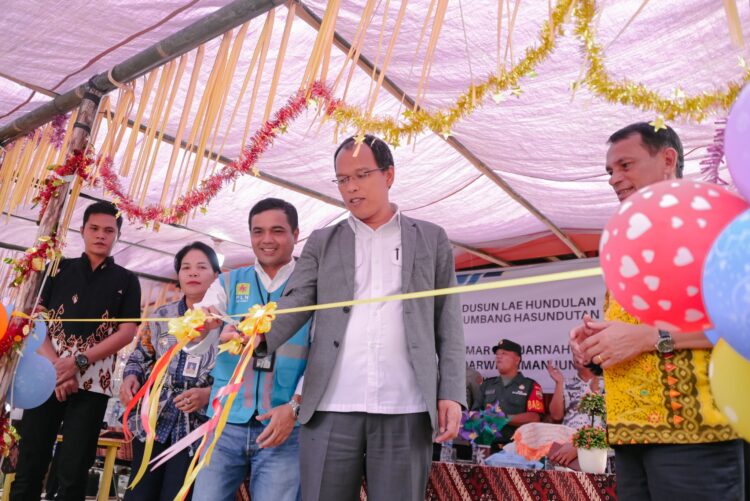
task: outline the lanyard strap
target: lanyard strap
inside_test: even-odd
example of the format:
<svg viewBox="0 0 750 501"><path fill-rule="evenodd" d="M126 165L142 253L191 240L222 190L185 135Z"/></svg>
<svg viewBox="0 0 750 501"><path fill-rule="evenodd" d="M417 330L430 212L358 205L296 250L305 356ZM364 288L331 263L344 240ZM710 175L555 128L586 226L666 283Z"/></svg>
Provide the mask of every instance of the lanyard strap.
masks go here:
<svg viewBox="0 0 750 501"><path fill-rule="evenodd" d="M263 298L261 284L259 278L257 270L254 270L255 275L255 279L256 285L258 289L261 302L262 306L266 306L270 301L271 292L266 291L266 298Z"/></svg>

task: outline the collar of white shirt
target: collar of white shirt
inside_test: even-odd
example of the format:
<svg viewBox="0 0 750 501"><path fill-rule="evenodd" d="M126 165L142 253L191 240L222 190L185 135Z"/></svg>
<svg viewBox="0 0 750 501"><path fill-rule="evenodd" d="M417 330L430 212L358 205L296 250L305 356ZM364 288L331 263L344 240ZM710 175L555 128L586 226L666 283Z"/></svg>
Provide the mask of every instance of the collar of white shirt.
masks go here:
<svg viewBox="0 0 750 501"><path fill-rule="evenodd" d="M283 266L277 271L276 275L272 278L265 271L260 263L256 263L255 269L261 281L267 292L272 293L284 284L291 275L294 269L296 263L293 257L290 262Z"/></svg>
<svg viewBox="0 0 750 501"><path fill-rule="evenodd" d="M348 223L356 235L359 232L366 231L370 233L377 232L365 223L350 213L348 219ZM395 213L389 221L378 229L378 230L395 226L400 229L401 223L401 214L397 204L389 204Z"/></svg>

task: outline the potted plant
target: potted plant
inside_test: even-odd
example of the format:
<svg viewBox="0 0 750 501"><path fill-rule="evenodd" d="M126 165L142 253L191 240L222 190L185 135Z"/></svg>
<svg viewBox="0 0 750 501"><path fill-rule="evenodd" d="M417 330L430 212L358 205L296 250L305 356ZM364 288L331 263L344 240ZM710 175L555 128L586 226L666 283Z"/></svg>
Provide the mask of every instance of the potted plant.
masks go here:
<svg viewBox="0 0 750 501"><path fill-rule="evenodd" d="M577 449L578 462L582 472L603 474L606 469L608 444L606 427L593 425L597 416L603 419L605 415L605 405L604 398L601 394L591 393L583 396L579 405L579 410L589 415L591 420L591 424L578 429L572 438L573 444Z"/></svg>
<svg viewBox="0 0 750 501"><path fill-rule="evenodd" d="M578 429L573 436L573 444L577 449L577 455L580 468L582 472L602 474L606 469L608 442L607 444L606 428L598 426L595 427L587 425Z"/></svg>
<svg viewBox="0 0 750 501"><path fill-rule="evenodd" d="M464 411L462 415L461 428L459 432L459 438L469 441L472 445L473 457L474 461L481 464L490 453L491 444L501 438L501 430L510 419L503 412L498 404L488 404L484 410L480 411Z"/></svg>

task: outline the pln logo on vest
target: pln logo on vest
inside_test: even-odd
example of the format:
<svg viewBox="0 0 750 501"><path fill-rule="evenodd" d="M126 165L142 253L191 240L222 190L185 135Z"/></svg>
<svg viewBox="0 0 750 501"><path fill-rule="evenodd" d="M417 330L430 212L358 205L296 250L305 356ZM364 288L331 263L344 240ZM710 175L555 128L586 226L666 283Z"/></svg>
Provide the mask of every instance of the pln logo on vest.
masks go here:
<svg viewBox="0 0 750 501"><path fill-rule="evenodd" d="M235 300L238 302L245 302L249 300L250 290L250 283L237 283L235 291Z"/></svg>

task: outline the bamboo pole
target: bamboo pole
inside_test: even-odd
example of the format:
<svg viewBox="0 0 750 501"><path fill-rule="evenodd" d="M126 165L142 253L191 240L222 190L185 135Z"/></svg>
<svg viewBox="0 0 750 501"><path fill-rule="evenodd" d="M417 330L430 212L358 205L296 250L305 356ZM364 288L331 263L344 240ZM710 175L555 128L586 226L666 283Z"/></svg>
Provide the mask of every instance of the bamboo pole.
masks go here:
<svg viewBox="0 0 750 501"><path fill-rule="evenodd" d="M240 25L284 3L286 0L234 0L234 1L122 62L114 67L111 71L98 74L90 80L91 85L104 93L114 90L116 86L109 76L116 82L127 83L155 68ZM80 104L87 86L84 84L56 97L52 100L8 124L0 128L0 145L5 144L17 136L22 135L48 122L56 115L70 111Z"/></svg>
<svg viewBox="0 0 750 501"><path fill-rule="evenodd" d="M103 92L91 86L84 93L78 109L78 113L66 154L70 156L74 151L86 148L91 130ZM57 230L70 185L70 181L65 183L58 188L59 196L51 198L39 224L36 237L48 236ZM32 271L21 285L15 303L15 310L28 314L32 312L42 285L44 273ZM12 350L9 355L0 360L0 408L4 405L7 392L10 385L19 353ZM15 318L10 321L15 324L22 323L21 319Z"/></svg>

